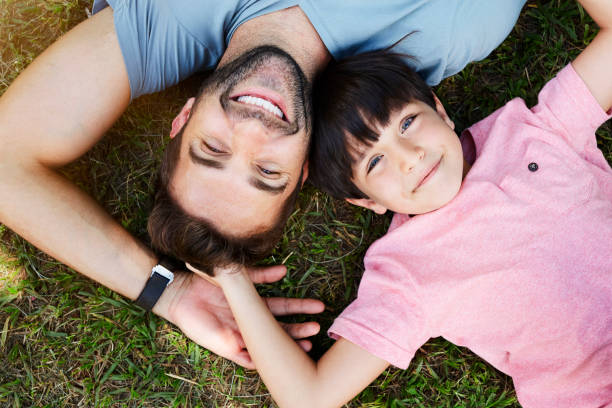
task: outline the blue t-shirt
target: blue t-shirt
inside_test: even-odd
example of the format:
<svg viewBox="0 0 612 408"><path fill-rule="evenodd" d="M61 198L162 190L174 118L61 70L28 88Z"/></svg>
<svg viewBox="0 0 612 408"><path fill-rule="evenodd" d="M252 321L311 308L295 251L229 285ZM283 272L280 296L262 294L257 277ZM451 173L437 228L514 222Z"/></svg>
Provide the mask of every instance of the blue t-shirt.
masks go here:
<svg viewBox="0 0 612 408"><path fill-rule="evenodd" d="M516 21L526 0L386 0L379 2L367 0L102 0L95 0L93 11L97 12L109 4L113 8L115 27L129 77L132 98L164 89L175 84L196 72L215 68L237 27L254 17L298 5L307 16L331 54L336 59L372 50L386 48L410 33L394 50L417 57L408 61L425 79L429 85L438 84L442 79L458 72L472 61L483 59L508 35Z"/></svg>

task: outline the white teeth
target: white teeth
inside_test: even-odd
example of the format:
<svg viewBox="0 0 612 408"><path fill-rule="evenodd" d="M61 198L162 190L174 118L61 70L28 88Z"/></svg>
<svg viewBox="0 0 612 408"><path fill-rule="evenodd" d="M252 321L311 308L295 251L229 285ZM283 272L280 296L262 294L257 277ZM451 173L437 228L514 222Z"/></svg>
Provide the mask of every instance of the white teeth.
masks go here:
<svg viewBox="0 0 612 408"><path fill-rule="evenodd" d="M283 115L281 109L272 103L264 99L257 97L246 95L237 98L236 101L243 103L257 106L262 108L268 111L278 117L282 119Z"/></svg>

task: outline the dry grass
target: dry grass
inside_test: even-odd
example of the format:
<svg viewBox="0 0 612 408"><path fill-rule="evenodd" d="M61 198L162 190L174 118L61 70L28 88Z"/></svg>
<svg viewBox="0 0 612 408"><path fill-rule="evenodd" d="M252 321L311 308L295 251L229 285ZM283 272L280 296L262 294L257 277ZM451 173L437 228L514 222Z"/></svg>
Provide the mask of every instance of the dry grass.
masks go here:
<svg viewBox="0 0 612 408"><path fill-rule="evenodd" d="M55 262L0 225L0 357L4 366L0 373L0 405L8 407L42 406L55 407L89 406L264 407L273 404L258 376L211 354L184 337L175 327L156 317L147 315L128 301ZM593 30L583 30L584 23L572 0L540 3L530 2L513 34L491 57L443 83L438 89L460 130L490 113L513 96L521 96L533 103L539 87L573 56ZM390 220L333 200L309 186L300 195L299 208L290 220L285 237L268 262L287 261L290 275L279 284L261 288L265 293L318 297L330 307L320 319L324 331L339 312L354 298L362 270L362 257L369 244L383 234ZM145 224L155 173L172 117L197 87L201 78L195 78L160 94L139 98L92 151L63 171L99 201L128 231L146 240ZM518 407L510 379L498 372L470 352L436 338L424 346L407 370L390 369L347 406L357 407ZM0 96L23 68L60 35L85 17L89 2L73 0L0 0ZM612 140L608 123L600 132L599 143L608 160L612 161ZM329 346L330 341L323 333L315 338L315 358Z"/></svg>

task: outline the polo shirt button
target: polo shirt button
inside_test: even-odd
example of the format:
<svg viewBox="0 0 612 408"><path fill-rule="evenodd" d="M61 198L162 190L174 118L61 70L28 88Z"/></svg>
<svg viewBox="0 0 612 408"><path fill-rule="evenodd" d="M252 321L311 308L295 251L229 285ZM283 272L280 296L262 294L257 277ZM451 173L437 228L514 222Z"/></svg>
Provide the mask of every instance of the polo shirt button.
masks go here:
<svg viewBox="0 0 612 408"><path fill-rule="evenodd" d="M529 171L533 172L537 171L539 167L537 163L533 162L530 162L528 166Z"/></svg>

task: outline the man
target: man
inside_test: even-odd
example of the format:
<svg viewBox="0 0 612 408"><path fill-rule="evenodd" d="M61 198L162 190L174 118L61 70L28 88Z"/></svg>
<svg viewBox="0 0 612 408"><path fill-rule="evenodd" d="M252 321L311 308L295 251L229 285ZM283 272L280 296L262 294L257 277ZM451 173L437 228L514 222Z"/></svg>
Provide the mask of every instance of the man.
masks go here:
<svg viewBox="0 0 612 408"><path fill-rule="evenodd" d="M416 56L415 67L433 84L463 68L470 61L483 58L509 33L525 0L481 0L469 2L438 0L372 2L364 0L350 2L266 0L255 1L239 0L210 1L198 0L119 0L95 3L95 16L79 25L43 53L14 82L0 100L0 197L0 217L2 222L35 245L76 270L127 297L138 300L178 326L188 336L210 350L246 366L252 366L221 292L206 281L179 273L168 287L161 271L150 272L159 261L156 255L126 232L89 197L55 171L91 149L135 97L167 87L196 71L218 66L200 95L187 103L173 124L174 138L165 170L166 180L153 215L152 238L159 248L205 268L198 245L212 242L208 255L216 253L214 241L232 252L210 261L223 263L244 256L245 240L256 238L249 257L260 257L274 240L265 238L270 230L278 230L297 190L307 175L306 155L310 131L309 98L310 82L330 58L391 46L408 34L396 50ZM315 300L274 300L268 303L276 313L319 312L323 305ZM291 327L294 338L308 337L319 329L314 322ZM283 273L253 271L254 281L275 281ZM178 210L186 221L180 229L166 227L166 221L174 220ZM177 239L197 230L200 234L186 244Z"/></svg>

